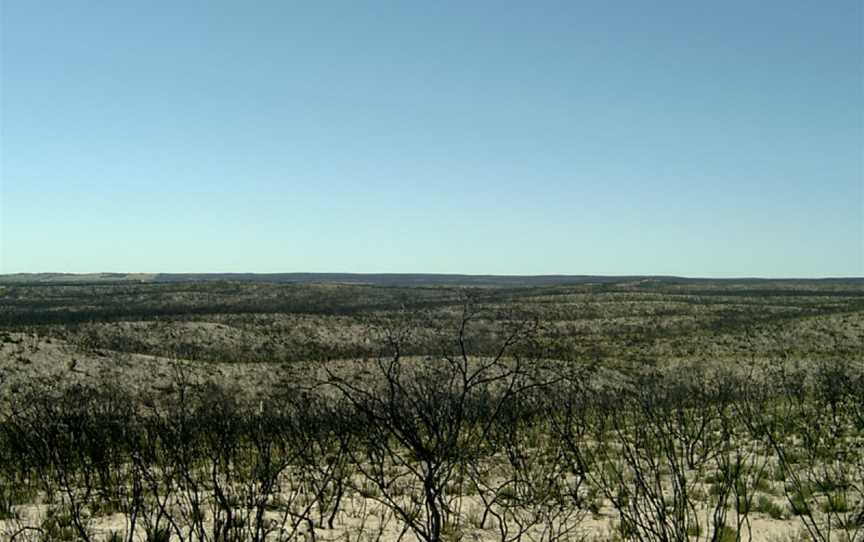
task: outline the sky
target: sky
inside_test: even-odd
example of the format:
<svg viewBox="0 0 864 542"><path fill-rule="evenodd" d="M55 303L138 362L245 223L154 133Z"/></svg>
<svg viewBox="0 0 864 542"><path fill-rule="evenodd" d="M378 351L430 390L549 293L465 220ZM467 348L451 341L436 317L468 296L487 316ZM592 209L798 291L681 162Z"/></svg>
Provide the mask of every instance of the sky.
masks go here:
<svg viewBox="0 0 864 542"><path fill-rule="evenodd" d="M540 1L118 1L0 0L0 272L401 272L491 274L653 274L711 277L799 277L864 276L864 17L860 0Z"/></svg>

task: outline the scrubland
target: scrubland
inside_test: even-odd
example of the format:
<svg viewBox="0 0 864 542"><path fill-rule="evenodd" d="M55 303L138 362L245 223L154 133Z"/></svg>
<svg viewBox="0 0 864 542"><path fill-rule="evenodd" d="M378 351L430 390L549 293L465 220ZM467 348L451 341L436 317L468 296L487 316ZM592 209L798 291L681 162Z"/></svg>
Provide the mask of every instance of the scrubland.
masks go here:
<svg viewBox="0 0 864 542"><path fill-rule="evenodd" d="M668 279L558 285L404 286L230 282L0 284L0 536L3 540L228 541L302 540L541 541L573 540L720 541L864 541L864 281L682 281Z"/></svg>

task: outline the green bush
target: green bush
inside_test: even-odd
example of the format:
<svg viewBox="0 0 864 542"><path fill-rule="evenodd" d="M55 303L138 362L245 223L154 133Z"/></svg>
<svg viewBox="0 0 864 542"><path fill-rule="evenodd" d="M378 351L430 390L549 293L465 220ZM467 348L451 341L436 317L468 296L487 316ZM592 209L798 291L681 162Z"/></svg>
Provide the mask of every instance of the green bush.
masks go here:
<svg viewBox="0 0 864 542"><path fill-rule="evenodd" d="M786 514L784 508L773 501L770 497L763 495L758 497L756 504L755 510L759 512L767 515L774 519L782 520L786 518Z"/></svg>
<svg viewBox="0 0 864 542"><path fill-rule="evenodd" d="M74 526L72 515L68 510L62 509L49 508L40 526L43 533L42 542L66 542L78 539L78 533Z"/></svg>
<svg viewBox="0 0 864 542"><path fill-rule="evenodd" d="M825 501L820 504L820 509L826 513L845 513L849 511L849 505L846 498L841 495L828 495Z"/></svg>

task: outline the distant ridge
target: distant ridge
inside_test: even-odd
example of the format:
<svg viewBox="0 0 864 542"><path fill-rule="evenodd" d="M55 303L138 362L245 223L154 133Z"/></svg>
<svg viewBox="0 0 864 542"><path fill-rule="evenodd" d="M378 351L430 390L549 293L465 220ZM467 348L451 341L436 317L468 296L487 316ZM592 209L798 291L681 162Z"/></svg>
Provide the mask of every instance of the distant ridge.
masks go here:
<svg viewBox="0 0 864 542"><path fill-rule="evenodd" d="M386 286L458 285L475 286L541 286L595 284L614 284L640 282L653 282L665 284L694 284L718 282L727 284L810 283L816 284L835 283L851 283L864 286L864 277L803 279L795 278L695 278L672 276L631 275L619 276L585 275L488 275L397 273L160 273L101 273L81 274L59 273L21 273L17 274L0 274L0 284L49 283L58 284L109 283L155 283L221 281L285 283L319 283L366 284Z"/></svg>

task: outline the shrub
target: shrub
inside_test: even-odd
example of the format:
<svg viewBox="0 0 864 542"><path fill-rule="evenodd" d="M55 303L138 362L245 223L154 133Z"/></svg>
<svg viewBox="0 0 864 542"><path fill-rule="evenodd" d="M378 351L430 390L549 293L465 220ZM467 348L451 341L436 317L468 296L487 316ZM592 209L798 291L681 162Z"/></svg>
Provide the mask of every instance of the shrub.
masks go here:
<svg viewBox="0 0 864 542"><path fill-rule="evenodd" d="M756 504L755 510L759 512L767 515L774 519L780 520L785 519L786 515L784 508L773 501L770 497L763 495L758 497Z"/></svg>
<svg viewBox="0 0 864 542"><path fill-rule="evenodd" d="M846 498L841 495L828 495L825 501L820 504L820 509L826 513L845 513L849 511L849 505Z"/></svg>

